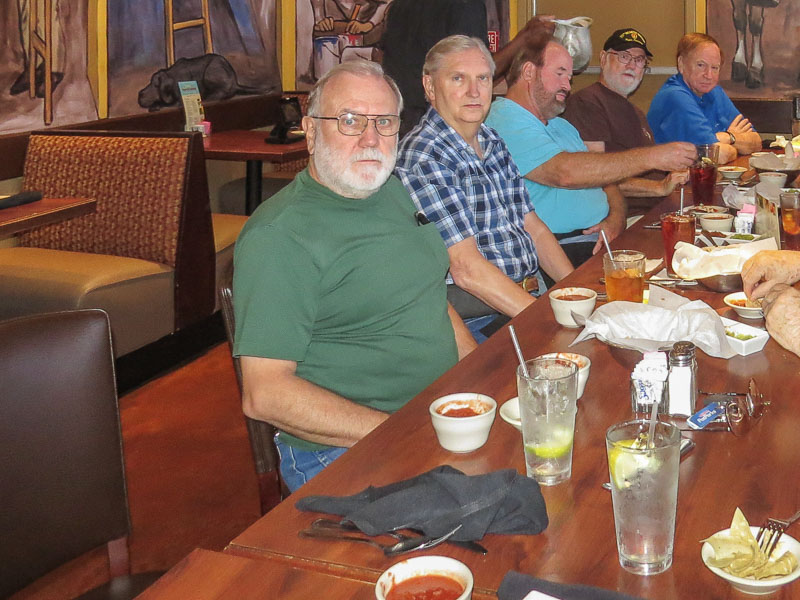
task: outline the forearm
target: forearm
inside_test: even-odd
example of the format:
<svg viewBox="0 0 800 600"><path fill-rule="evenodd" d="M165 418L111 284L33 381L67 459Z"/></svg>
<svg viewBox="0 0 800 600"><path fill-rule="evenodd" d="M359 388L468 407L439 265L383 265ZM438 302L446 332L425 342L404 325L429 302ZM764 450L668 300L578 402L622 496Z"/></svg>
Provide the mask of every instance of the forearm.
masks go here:
<svg viewBox="0 0 800 600"><path fill-rule="evenodd" d="M656 197L668 195L669 191L666 191L666 178L657 180L638 177L632 177L621 181L617 184L619 191L627 197Z"/></svg>
<svg viewBox="0 0 800 600"><path fill-rule="evenodd" d="M292 374L259 373L258 362L265 359L241 357L243 380L243 410L248 417L269 422L276 427L304 440L331 446L350 447L388 418L387 414L353 402Z"/></svg>
<svg viewBox="0 0 800 600"><path fill-rule="evenodd" d="M555 281L559 281L573 271L574 267L556 238L543 222L537 216L534 220L535 213L530 213L526 216L524 226L534 243L541 268Z"/></svg>
<svg viewBox="0 0 800 600"><path fill-rule="evenodd" d="M764 301L764 309L767 329L772 337L782 346L800 357L800 337L798 333L800 329L800 292L792 287L781 285L767 295Z"/></svg>
<svg viewBox="0 0 800 600"><path fill-rule="evenodd" d="M750 131L743 134L736 134L736 142L734 146L739 155L748 155L753 153L762 149L762 140L759 133L755 131Z"/></svg>
<svg viewBox="0 0 800 600"><path fill-rule="evenodd" d="M453 245L448 250L451 261L450 271L456 285L468 292L499 312L512 318L533 302L533 298L519 285L514 282L497 267L484 258L478 250L473 238L467 238Z"/></svg>
<svg viewBox="0 0 800 600"><path fill-rule="evenodd" d="M469 330L466 326L461 318L452 306L448 302L448 315L451 321L454 330L458 353L459 361L477 347L477 343Z"/></svg>
<svg viewBox="0 0 800 600"><path fill-rule="evenodd" d="M647 149L642 148L612 153L562 152L527 174L526 178L546 186L573 189L604 186L650 170L651 166L649 162Z"/></svg>

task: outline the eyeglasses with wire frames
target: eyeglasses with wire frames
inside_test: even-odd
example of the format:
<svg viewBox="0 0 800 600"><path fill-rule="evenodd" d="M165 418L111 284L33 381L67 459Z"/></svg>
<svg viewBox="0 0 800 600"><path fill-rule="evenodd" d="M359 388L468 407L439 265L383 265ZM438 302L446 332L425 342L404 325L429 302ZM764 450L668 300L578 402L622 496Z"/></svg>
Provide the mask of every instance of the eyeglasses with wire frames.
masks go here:
<svg viewBox="0 0 800 600"><path fill-rule="evenodd" d="M367 115L347 112L336 117L316 116L311 116L311 118L323 120L336 120L339 133L348 136L357 136L362 134L367 128L370 121L374 122L376 130L379 134L386 137L394 135L398 133L400 124L400 117L397 115Z"/></svg>
<svg viewBox="0 0 800 600"><path fill-rule="evenodd" d="M621 51L607 50L608 53L616 55L618 61L623 65L627 65L633 62L634 66L638 68L643 68L647 71L649 71L649 59L645 56L634 56L626 51Z"/></svg>

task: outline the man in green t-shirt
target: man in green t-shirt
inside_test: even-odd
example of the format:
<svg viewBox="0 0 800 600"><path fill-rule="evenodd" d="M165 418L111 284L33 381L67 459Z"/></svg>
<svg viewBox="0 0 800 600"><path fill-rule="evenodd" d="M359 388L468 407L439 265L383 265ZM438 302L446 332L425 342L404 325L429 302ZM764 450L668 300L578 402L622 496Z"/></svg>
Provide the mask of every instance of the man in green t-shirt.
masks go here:
<svg viewBox="0 0 800 600"><path fill-rule="evenodd" d="M309 96L308 115L302 120L311 157L308 168L252 215L236 244L234 286L236 325L234 354L241 357L243 380L243 409L248 416L273 423L280 431L276 440L281 459L281 472L290 490L296 489L377 426L476 346L457 314L446 303L445 277L449 266L448 255L436 228L415 207L404 187L391 173L395 163L401 98L396 86L376 63L358 61L338 65L319 80Z"/></svg>

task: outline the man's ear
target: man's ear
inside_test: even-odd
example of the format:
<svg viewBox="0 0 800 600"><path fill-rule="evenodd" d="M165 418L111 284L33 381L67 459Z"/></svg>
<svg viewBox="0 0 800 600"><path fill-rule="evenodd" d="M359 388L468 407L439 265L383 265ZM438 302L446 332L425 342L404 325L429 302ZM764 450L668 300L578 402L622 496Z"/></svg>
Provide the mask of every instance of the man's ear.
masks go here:
<svg viewBox="0 0 800 600"><path fill-rule="evenodd" d="M679 56L677 59L677 64L678 72L683 75L683 66L684 68L683 60L683 56Z"/></svg>
<svg viewBox="0 0 800 600"><path fill-rule="evenodd" d="M422 82L426 97L429 103L433 104L435 100L435 94L433 82L433 79L431 75L423 75Z"/></svg>
<svg viewBox="0 0 800 600"><path fill-rule="evenodd" d="M313 154L315 142L316 128L316 122L311 116L304 116L301 122L302 128L305 134L309 154Z"/></svg>
<svg viewBox="0 0 800 600"><path fill-rule="evenodd" d="M600 59L600 64L601 70L605 65L608 59L609 55L606 51L601 51L599 59Z"/></svg>
<svg viewBox="0 0 800 600"><path fill-rule="evenodd" d="M528 61L523 64L521 72L521 78L529 82L534 80L536 75L536 71L537 67L533 62Z"/></svg>

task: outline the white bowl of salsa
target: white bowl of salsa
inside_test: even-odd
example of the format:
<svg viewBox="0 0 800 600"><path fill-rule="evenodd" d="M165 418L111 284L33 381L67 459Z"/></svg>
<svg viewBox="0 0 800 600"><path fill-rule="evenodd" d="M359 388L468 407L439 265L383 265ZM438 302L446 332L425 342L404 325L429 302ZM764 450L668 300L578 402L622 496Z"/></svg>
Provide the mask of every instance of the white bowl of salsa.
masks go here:
<svg viewBox="0 0 800 600"><path fill-rule="evenodd" d="M382 573L376 584L375 593L377 600L403 600L410 598L417 600L471 600L473 585L473 576L469 568L459 561L445 556L432 555L414 557L395 564Z"/></svg>
<svg viewBox="0 0 800 600"><path fill-rule="evenodd" d="M497 404L493 398L482 394L472 393L457 393L442 397L431 403L429 410L433 426L440 444L446 450L459 453L470 452L479 448L486 443L495 416Z"/></svg>
<svg viewBox="0 0 800 600"><path fill-rule="evenodd" d="M550 304L557 322L563 326L571 328L576 328L581 326L573 319L572 313L585 317L589 317L594 309L597 297L597 293L589 288L575 287L565 287L553 291L549 293Z"/></svg>

